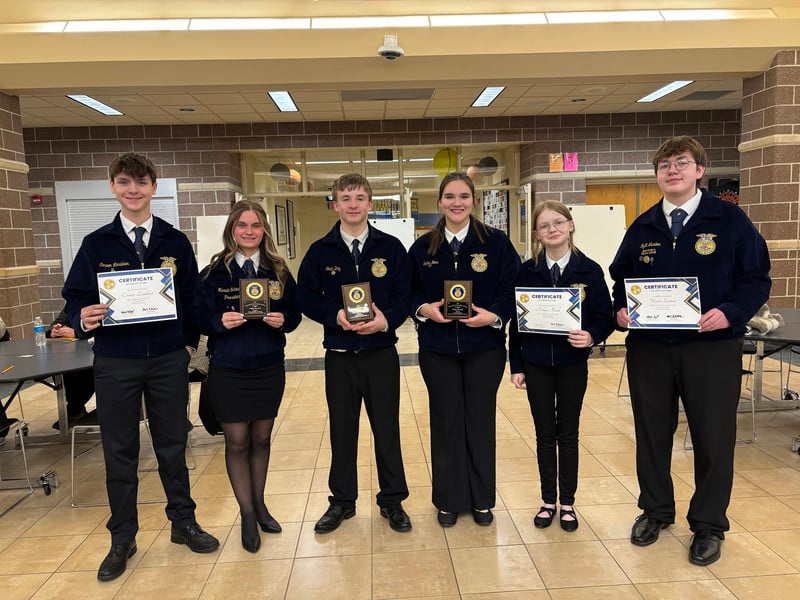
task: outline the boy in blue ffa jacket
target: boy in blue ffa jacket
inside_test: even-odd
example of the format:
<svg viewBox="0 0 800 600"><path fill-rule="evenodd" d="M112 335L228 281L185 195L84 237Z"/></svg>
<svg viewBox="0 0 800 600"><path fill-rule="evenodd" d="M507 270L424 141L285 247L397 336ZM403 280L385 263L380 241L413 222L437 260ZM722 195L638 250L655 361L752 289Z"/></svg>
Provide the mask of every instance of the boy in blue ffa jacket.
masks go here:
<svg viewBox="0 0 800 600"><path fill-rule="evenodd" d="M678 397L683 403L694 448L695 489L686 518L694 534L689 553L689 562L703 567L719 559L724 532L730 528L726 513L732 488L736 426L736 412L740 394L742 337L747 322L769 297L771 283L769 275L770 262L765 241L741 209L698 188L708 163L705 150L693 137L681 136L665 140L652 159L658 184L664 195L661 201L636 219L627 232L609 270L614 282L613 297L618 327L627 328L632 322L627 309L625 278L698 277L701 311L697 330L655 329L630 329L626 340L628 373L637 443L637 473L640 489L639 506L643 511L632 528L631 542L642 547L657 541L661 529L671 526L675 518L674 492L670 473L673 436L678 420Z"/></svg>
<svg viewBox="0 0 800 600"><path fill-rule="evenodd" d="M532 214L533 258L523 264L516 281L516 288L578 287L581 291L580 324L564 335L520 332L518 319L512 320L509 327L509 357L512 383L519 389L526 389L536 432L536 445L543 505L533 520L537 528L548 528L552 523L558 498L561 504L559 519L561 528L570 533L579 527L574 505L578 479L579 425L583 400L588 381L588 360L593 346L603 342L614 329L610 296L602 268L575 247L573 240L575 227L570 210L561 202L545 201L537 204Z"/></svg>
<svg viewBox="0 0 800 600"><path fill-rule="evenodd" d="M380 490L376 497L381 515L389 520L390 527L398 532L411 530L411 522L400 503L408 497L400 444L399 417L400 372L395 330L408 318L410 303L410 264L404 247L398 239L368 225L368 214L372 207L372 192L369 182L360 174L348 174L337 179L333 186L333 207L340 219L328 234L311 245L300 266L298 277L297 302L303 314L324 325L326 397L329 411L332 458L329 476L329 508L314 526L317 533L329 533L354 515L358 489L357 474L357 453L359 418L363 398L373 432ZM346 317L342 285L369 282L374 317L366 321L349 322Z"/></svg>
<svg viewBox="0 0 800 600"><path fill-rule="evenodd" d="M200 336L189 318L189 307L197 276L197 264L188 238L163 220L152 215L150 205L157 188L155 167L149 159L136 153L127 153L115 159L109 168L111 189L120 204L120 211L112 222L85 237L67 277L62 293L66 301L65 311L77 336L85 338L94 337L94 367L98 421L100 425L106 469L106 482L111 512L107 526L111 533L111 549L101 564L97 576L101 581L113 580L125 571L127 559L136 553L139 425L143 397L163 487L167 497L166 513L172 524L171 539L174 543L187 544L192 551L204 553L216 550L220 542L199 527L195 519L195 504L191 498L185 456L187 438L186 415L188 400L188 362ZM112 271L134 270L142 268L169 268L173 271L177 318L172 320L106 327L101 324L110 306L99 303L97 274Z"/></svg>

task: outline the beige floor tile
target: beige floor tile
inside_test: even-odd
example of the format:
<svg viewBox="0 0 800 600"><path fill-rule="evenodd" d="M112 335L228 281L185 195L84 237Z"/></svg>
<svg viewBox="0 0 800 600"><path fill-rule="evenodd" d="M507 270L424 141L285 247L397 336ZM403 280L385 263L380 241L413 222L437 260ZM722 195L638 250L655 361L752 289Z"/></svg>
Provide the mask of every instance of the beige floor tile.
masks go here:
<svg viewBox="0 0 800 600"><path fill-rule="evenodd" d="M0 554L0 575L26 574L54 572L85 539L86 535L75 535L71 536L35 537L23 536L7 546Z"/></svg>
<svg viewBox="0 0 800 600"><path fill-rule="evenodd" d="M536 528L533 523L533 518L538 511L538 506L536 509L519 511L515 510L510 511L510 515L522 539L525 544L543 544L557 542L570 542L596 540L597 538L591 528L582 523L575 532L566 532L562 530L558 522L558 512L554 518L553 523L550 527L542 529ZM576 509L579 522L583 519L581 507Z"/></svg>
<svg viewBox="0 0 800 600"><path fill-rule="evenodd" d="M31 598L38 600L60 600L76 598L113 599L130 576L130 571L112 582L101 582L97 580L96 569L91 571L62 572L53 574L37 591Z"/></svg>
<svg viewBox="0 0 800 600"><path fill-rule="evenodd" d="M579 481L579 486L581 478L590 477L602 477L612 475L612 473L604 467L602 463L598 458L604 455L600 455L594 456L590 454L584 453L579 457L579 469L578 473Z"/></svg>
<svg viewBox="0 0 800 600"><path fill-rule="evenodd" d="M599 463L612 475L618 476L621 475L636 475L636 462L635 453L625 453L608 453L595 456Z"/></svg>
<svg viewBox="0 0 800 600"><path fill-rule="evenodd" d="M428 550L438 550L453 545L448 538L446 541L444 529L439 525L434 512L430 511L426 514L411 516L412 528L410 532L395 532L389 526L387 520L379 516L372 516L372 552L377 553Z"/></svg>
<svg viewBox="0 0 800 600"><path fill-rule="evenodd" d="M618 478L612 477L594 477L590 478L584 478L579 481L580 489L580 505L603 504L614 504L625 503L636 500L636 495L632 493L622 484Z"/></svg>
<svg viewBox="0 0 800 600"><path fill-rule="evenodd" d="M495 592L472 594L462 594L460 597L461 600L550 600L551 597L546 590L526 590L524 591ZM437 597L435 599L427 598L418 600L449 600L449 596L441 598Z"/></svg>
<svg viewBox="0 0 800 600"><path fill-rule="evenodd" d="M788 467L775 469L759 469L739 471L741 475L769 493L777 495L783 495L800 494L800 471Z"/></svg>
<svg viewBox="0 0 800 600"><path fill-rule="evenodd" d="M575 588L553 589L549 590L550 596L552 600L641 600L642 597L633 585L618 585L616 586L595 586L583 588Z"/></svg>
<svg viewBox="0 0 800 600"><path fill-rule="evenodd" d="M225 538L220 537L221 547L216 563L219 564L233 562L248 562L290 558L294 557L301 528L301 523L282 523L282 532L278 534L271 534L260 532L261 538L261 547L257 553L250 553L241 546L241 534L240 521L233 525Z"/></svg>
<svg viewBox="0 0 800 600"><path fill-rule="evenodd" d="M269 467L270 471L283 470L291 470L314 469L318 454L318 449L303 449L301 450L271 451Z"/></svg>
<svg viewBox="0 0 800 600"><path fill-rule="evenodd" d="M510 509L523 509L527 508L531 509L538 508L542 503L540 481L535 480L508 482L497 482L497 493L502 499L506 507Z"/></svg>
<svg viewBox="0 0 800 600"><path fill-rule="evenodd" d="M327 419L323 418L312 418L308 419L284 419L275 433L278 435L285 435L303 433L323 432L327 423Z"/></svg>
<svg viewBox="0 0 800 600"><path fill-rule="evenodd" d="M789 574L785 575L731 578L722 579L722 583L740 600L760 600L764 598L795 598L800 587L800 574Z"/></svg>
<svg viewBox="0 0 800 600"><path fill-rule="evenodd" d="M342 555L370 554L372 547L372 520L362 517L351 518L344 521L335 531L325 534L314 533L314 522L308 521L303 523L296 551L296 557L310 557Z"/></svg>
<svg viewBox="0 0 800 600"><path fill-rule="evenodd" d="M739 471L757 469L777 469L785 467L786 464L770 456L761 449L750 445L737 445L735 452L735 470Z"/></svg>
<svg viewBox="0 0 800 600"><path fill-rule="evenodd" d="M427 550L418 552L378 553L372 555L372 598L379 600L394 598L441 596L456 593L458 589L450 554L445 550Z"/></svg>
<svg viewBox="0 0 800 600"><path fill-rule="evenodd" d="M87 571L96 577L97 570L108 552L111 544L109 533L100 533L87 536L84 540L57 569L58 572ZM128 569L136 568L141 562L142 558L157 536L157 532L149 531L141 531L136 535L137 551L127 562Z"/></svg>
<svg viewBox="0 0 800 600"><path fill-rule="evenodd" d="M515 524L508 512L504 510L495 510L493 524L487 526L478 526L469 514L460 515L458 522L454 527L443 529L447 539L447 547L452 548L481 547L515 545L522 544L522 540ZM434 514L433 520L439 525Z"/></svg>
<svg viewBox="0 0 800 600"><path fill-rule="evenodd" d="M324 598L328 600L369 600L372 596L372 558L368 555L359 555L301 558L295 559L286 595L286 600L308 600L314 598Z"/></svg>
<svg viewBox="0 0 800 600"><path fill-rule="evenodd" d="M0 587L3 591L3 596L4 600L28 600L47 580L51 575L47 573L33 574L4 575L0 576Z"/></svg>
<svg viewBox="0 0 800 600"><path fill-rule="evenodd" d="M538 480L539 476L536 461L532 456L528 458L520 458L498 459L496 462L496 478L497 482L515 482L529 480Z"/></svg>
<svg viewBox="0 0 800 600"><path fill-rule="evenodd" d="M214 567L205 584L202 594L198 597L202 600L229 600L233 597L239 600L284 600L293 562L287 559L281 560L265 560L260 562L255 569L252 563L240 563L218 564Z"/></svg>
<svg viewBox="0 0 800 600"><path fill-rule="evenodd" d="M45 508L28 508L22 504L14 508L10 518L0 518L0 539L12 538L16 538L22 535L49 511Z"/></svg>
<svg viewBox="0 0 800 600"><path fill-rule="evenodd" d="M629 540L607 540L604 545L633 583L668 582L691 580L709 579L713 577L708 569L700 567L692 567L688 561L688 550L679 540L662 532L658 541L650 546L642 548L631 544Z"/></svg>
<svg viewBox="0 0 800 600"><path fill-rule="evenodd" d="M730 517L734 519L751 532L762 531L800 528L800 513L787 507L780 499L769 496L746 498L732 498L727 512Z"/></svg>
<svg viewBox="0 0 800 600"><path fill-rule="evenodd" d="M313 475L313 470L309 469L300 469L298 470L273 471L268 474L266 490L266 495L295 493L309 491Z"/></svg>
<svg viewBox="0 0 800 600"><path fill-rule="evenodd" d="M630 581L605 548L601 542L595 541L567 543L536 544L528 545L534 564L548 589L582 586L602 586L628 584ZM575 566L581 564L581 569Z"/></svg>
<svg viewBox="0 0 800 600"><path fill-rule="evenodd" d="M171 543L170 538L170 527L160 532L141 558L140 567L145 569L152 568L212 564L219 558L219 550L210 553L200 554L190 551L186 545ZM227 537L230 528L220 527L209 527L204 530L221 541Z"/></svg>
<svg viewBox="0 0 800 600"><path fill-rule="evenodd" d="M665 583L649 583L636 585L639 591L645 600L737 600L735 596L720 581L712 579L697 581L680 581Z"/></svg>
<svg viewBox="0 0 800 600"><path fill-rule="evenodd" d="M518 458L534 458L534 453L529 445L524 440L517 438L519 439L503 439L497 441L496 457L499 459Z"/></svg>
<svg viewBox="0 0 800 600"><path fill-rule="evenodd" d="M616 433L611 434L599 435L581 435L580 440L580 444L589 452L596 455L598 454L628 452L633 453L635 449L635 444L630 437L624 434Z"/></svg>
<svg viewBox="0 0 800 600"><path fill-rule="evenodd" d="M599 539L604 540L622 539L629 540L632 527L636 518L641 512L634 502L623 504L595 505L582 506L578 509L585 522L595 533Z"/></svg>
<svg viewBox="0 0 800 600"><path fill-rule="evenodd" d="M492 592L542 589L544 585L525 547L521 545L457 549L450 550L459 588L462 593L488 593Z"/></svg>
<svg viewBox="0 0 800 600"><path fill-rule="evenodd" d="M221 497L198 499L197 503L196 516L197 521L203 527L230 527L235 522L239 515L240 510L235 498L231 496ZM162 516L166 518L162 509Z"/></svg>
<svg viewBox="0 0 800 600"><path fill-rule="evenodd" d="M173 600L188 600L198 598L213 567L213 564L187 564L179 566L168 566L152 568L138 568L131 572L114 599L125 600L140 600L144 598L161 598Z"/></svg>
<svg viewBox="0 0 800 600"><path fill-rule="evenodd" d="M768 531L762 531L754 534L754 536L779 555L796 569L800 572L800 529L790 529L792 530Z"/></svg>
<svg viewBox="0 0 800 600"><path fill-rule="evenodd" d="M707 568L719 579L731 577L774 575L786 574L796 572L794 568L766 545L750 533L734 533L728 532L722 544L721 550L722 554L721 559ZM687 537L680 540L688 547L691 539Z"/></svg>
<svg viewBox="0 0 800 600"><path fill-rule="evenodd" d="M616 435L620 433L613 425L606 420L601 418L581 418L580 425L580 436L595 435Z"/></svg>

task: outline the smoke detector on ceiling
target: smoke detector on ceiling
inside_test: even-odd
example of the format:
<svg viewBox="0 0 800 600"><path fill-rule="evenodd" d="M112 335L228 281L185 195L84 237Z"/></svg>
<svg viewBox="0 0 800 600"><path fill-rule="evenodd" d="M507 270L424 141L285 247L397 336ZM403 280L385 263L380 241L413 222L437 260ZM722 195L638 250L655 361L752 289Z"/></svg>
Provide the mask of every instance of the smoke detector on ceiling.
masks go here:
<svg viewBox="0 0 800 600"><path fill-rule="evenodd" d="M384 45L380 46L377 51L378 55L389 61L394 61L404 56L404 50L398 44L398 35L384 35Z"/></svg>

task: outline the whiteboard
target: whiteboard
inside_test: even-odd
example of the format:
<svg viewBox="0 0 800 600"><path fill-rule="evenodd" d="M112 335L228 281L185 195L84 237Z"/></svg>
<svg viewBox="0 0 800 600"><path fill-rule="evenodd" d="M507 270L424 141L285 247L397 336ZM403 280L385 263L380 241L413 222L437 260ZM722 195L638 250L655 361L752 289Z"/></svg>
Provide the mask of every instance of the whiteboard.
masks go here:
<svg viewBox="0 0 800 600"><path fill-rule="evenodd" d="M572 212L575 225L574 242L578 249L601 266L603 270L609 290L613 287L613 281L609 275L608 270L626 231L625 205L567 205Z"/></svg>
<svg viewBox="0 0 800 600"><path fill-rule="evenodd" d="M370 219L369 223L377 229L396 237L402 242L408 252L415 239L414 230L415 228L414 219L408 218L402 218L400 219Z"/></svg>

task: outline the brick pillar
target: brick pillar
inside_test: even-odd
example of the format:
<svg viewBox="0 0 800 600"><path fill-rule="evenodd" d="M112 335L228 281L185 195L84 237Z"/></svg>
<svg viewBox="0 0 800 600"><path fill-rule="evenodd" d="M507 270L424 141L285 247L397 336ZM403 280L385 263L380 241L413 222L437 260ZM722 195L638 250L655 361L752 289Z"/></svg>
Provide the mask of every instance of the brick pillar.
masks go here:
<svg viewBox="0 0 800 600"><path fill-rule="evenodd" d="M25 159L19 99L0 93L0 232L0 315L8 326L13 339L32 336L31 322L40 311L39 286L39 271L35 259L27 173L28 169Z"/></svg>
<svg viewBox="0 0 800 600"><path fill-rule="evenodd" d="M800 232L800 50L788 50L777 53L768 71L743 81L742 121L740 170L741 174L740 204L767 240L772 265L771 276L773 281L770 302L771 307L798 307L798 291Z"/></svg>

